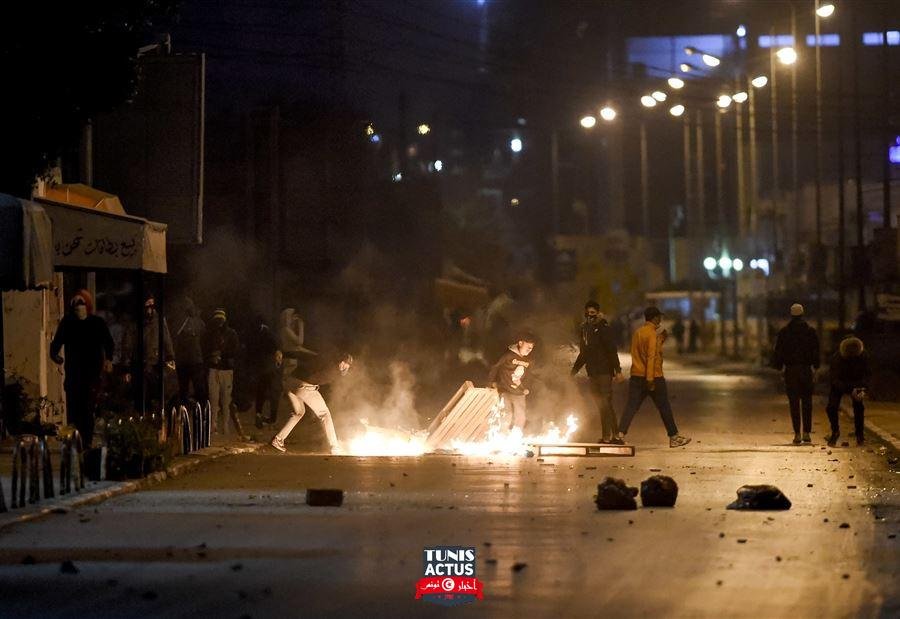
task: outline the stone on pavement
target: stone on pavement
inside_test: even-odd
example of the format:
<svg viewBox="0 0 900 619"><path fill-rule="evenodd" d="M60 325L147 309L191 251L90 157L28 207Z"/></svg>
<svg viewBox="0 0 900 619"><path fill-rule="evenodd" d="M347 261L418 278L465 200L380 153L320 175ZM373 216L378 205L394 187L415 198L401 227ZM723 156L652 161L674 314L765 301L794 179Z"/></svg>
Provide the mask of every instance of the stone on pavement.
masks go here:
<svg viewBox="0 0 900 619"><path fill-rule="evenodd" d="M608 477L598 485L596 502L598 510L637 510L637 505L634 497L638 494L638 488L627 486L624 480Z"/></svg>
<svg viewBox="0 0 900 619"><path fill-rule="evenodd" d="M654 475L645 480L641 484L640 493L642 505L646 507L674 507L678 493L678 487L676 482L671 477L662 475Z"/></svg>
<svg viewBox="0 0 900 619"><path fill-rule="evenodd" d="M738 499L727 506L727 509L740 510L786 510L791 508L791 502L777 487L770 485L764 484L762 485L747 485L743 486L737 490Z"/></svg>

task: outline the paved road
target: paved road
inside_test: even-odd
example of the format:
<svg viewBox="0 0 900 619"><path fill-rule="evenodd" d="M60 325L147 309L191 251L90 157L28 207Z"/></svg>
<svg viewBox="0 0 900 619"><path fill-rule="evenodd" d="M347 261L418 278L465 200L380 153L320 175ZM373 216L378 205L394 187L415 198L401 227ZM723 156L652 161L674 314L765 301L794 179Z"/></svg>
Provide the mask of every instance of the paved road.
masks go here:
<svg viewBox="0 0 900 619"><path fill-rule="evenodd" d="M411 616L630 617L895 617L900 615L900 539L898 473L875 441L865 448L823 449L824 413L817 410L814 446L792 447L785 408L763 379L672 368L670 382L678 421L695 442L685 449L668 449L658 415L645 404L629 437L640 447L634 459L418 457L409 459L330 457L264 449L258 454L229 457L147 491L0 531L0 617L398 617ZM448 610L413 599L414 582L422 576L422 547L436 545L476 546L478 577L484 582L485 600ZM613 474L635 485L658 469L675 478L681 487L676 508L599 513L591 501L599 479ZM788 512L736 512L723 509L743 483L775 483L795 504ZM310 508L303 501L306 487L339 487L348 491L343 508ZM79 573L61 574L61 562L71 560Z"/></svg>

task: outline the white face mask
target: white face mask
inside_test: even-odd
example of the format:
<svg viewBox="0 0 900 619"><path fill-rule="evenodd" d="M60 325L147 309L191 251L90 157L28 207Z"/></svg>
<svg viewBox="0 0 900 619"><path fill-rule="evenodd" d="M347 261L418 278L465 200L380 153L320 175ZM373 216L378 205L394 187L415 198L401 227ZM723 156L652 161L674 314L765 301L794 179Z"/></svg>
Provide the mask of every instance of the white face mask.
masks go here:
<svg viewBox="0 0 900 619"><path fill-rule="evenodd" d="M80 320L85 320L88 314L86 305L77 305L74 310L75 316Z"/></svg>

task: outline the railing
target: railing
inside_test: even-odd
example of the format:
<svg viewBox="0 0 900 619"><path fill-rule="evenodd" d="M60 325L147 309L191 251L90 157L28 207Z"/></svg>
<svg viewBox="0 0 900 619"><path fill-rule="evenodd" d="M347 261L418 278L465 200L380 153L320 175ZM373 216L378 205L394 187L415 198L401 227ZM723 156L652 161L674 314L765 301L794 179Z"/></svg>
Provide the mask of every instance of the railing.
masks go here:
<svg viewBox="0 0 900 619"><path fill-rule="evenodd" d="M45 437L28 434L19 436L15 442L12 458L12 471L10 508L24 507L26 503L33 504L41 500L41 484L43 484L43 498L51 498L55 496L51 458ZM2 486L0 486L0 512L7 512ZM26 502L26 488L28 497Z"/></svg>
<svg viewBox="0 0 900 619"><path fill-rule="evenodd" d="M177 407L173 407L167 416L164 425L167 438L180 446L181 453L186 454L210 446L212 422L210 411L210 406L208 401L202 405L192 400L187 406L183 405Z"/></svg>

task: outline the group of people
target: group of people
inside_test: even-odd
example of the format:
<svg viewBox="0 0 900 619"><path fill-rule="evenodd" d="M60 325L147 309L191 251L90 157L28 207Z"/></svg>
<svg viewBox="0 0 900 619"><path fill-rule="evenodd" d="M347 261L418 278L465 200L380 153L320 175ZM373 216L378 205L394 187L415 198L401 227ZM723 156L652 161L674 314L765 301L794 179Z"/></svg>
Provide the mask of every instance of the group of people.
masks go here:
<svg viewBox="0 0 900 619"><path fill-rule="evenodd" d="M771 362L773 368L783 371L785 389L788 399L794 435L793 444L811 443L813 395L816 374L820 369L820 350L818 334L804 319L804 307L796 302L790 309L790 322L778 332ZM832 433L826 438L828 446L835 446L840 436L839 414L841 401L845 396L849 397L853 409L855 436L858 445L864 445L864 401L867 396L867 384L871 373L863 342L853 335L843 338L829 363L829 392L826 411Z"/></svg>
<svg viewBox="0 0 900 619"><path fill-rule="evenodd" d="M632 365L630 372L627 404L620 423L617 419L613 404L613 384L625 381L619 360L613 331L595 301L585 303L584 318L580 331L579 353L571 369L571 375L575 377L584 367L588 375L591 394L599 411L602 433L597 442L609 444L624 445L631 422L644 400L649 397L658 409L668 434L670 447L682 447L692 440L679 433L668 397L667 386L663 371L663 345L669 335L661 327L662 313L655 305L644 310L645 324L632 335L631 347ZM497 390L511 418L511 428L523 429L526 422L526 402L529 391L532 364L528 357L532 353L536 337L525 331L491 368L488 378L489 385Z"/></svg>

